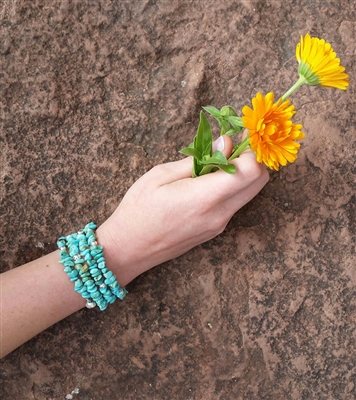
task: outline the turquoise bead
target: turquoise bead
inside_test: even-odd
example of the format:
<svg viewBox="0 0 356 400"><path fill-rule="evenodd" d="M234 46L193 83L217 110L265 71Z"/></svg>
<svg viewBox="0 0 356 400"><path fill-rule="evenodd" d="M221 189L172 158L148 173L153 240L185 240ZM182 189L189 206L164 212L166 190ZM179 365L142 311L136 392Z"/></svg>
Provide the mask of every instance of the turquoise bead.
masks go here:
<svg viewBox="0 0 356 400"><path fill-rule="evenodd" d="M93 232L88 232L87 236L86 234L87 238L87 241L89 244L95 241L96 239L95 234L94 236Z"/></svg>
<svg viewBox="0 0 356 400"><path fill-rule="evenodd" d="M69 256L67 256L63 258L59 261L61 264L65 264L67 262L72 262L72 258Z"/></svg>
<svg viewBox="0 0 356 400"><path fill-rule="evenodd" d="M106 272L105 271L104 276L107 278L111 278L113 275L114 274L110 271Z"/></svg>
<svg viewBox="0 0 356 400"><path fill-rule="evenodd" d="M85 282L85 286L86 284L87 286L95 284L93 280L89 279Z"/></svg>
<svg viewBox="0 0 356 400"><path fill-rule="evenodd" d="M70 267L66 267L62 270L67 273L68 273L72 271L72 268Z"/></svg>
<svg viewBox="0 0 356 400"><path fill-rule="evenodd" d="M122 288L118 287L117 289L113 290L113 294L115 294L115 296L122 300L123 300L127 293L128 293L126 289L124 288Z"/></svg>
<svg viewBox="0 0 356 400"><path fill-rule="evenodd" d="M63 265L68 266L72 266L73 267L75 265L73 261L65 261L63 264Z"/></svg>
<svg viewBox="0 0 356 400"><path fill-rule="evenodd" d="M93 293L92 294L92 298L96 301L98 300L96 299L101 299L102 297L101 293L97 291Z"/></svg>
<svg viewBox="0 0 356 400"><path fill-rule="evenodd" d="M104 288L99 288L99 291L104 295L107 293L111 293L109 289L106 287Z"/></svg>
<svg viewBox="0 0 356 400"><path fill-rule="evenodd" d="M96 268L94 268L90 270L91 276L94 277L101 276L101 273L100 269Z"/></svg>
<svg viewBox="0 0 356 400"><path fill-rule="evenodd" d="M81 271L80 271L82 276L88 276L90 275L88 271L89 271L89 267L85 264L84 264L81 269ZM87 275L84 275L85 274Z"/></svg>
<svg viewBox="0 0 356 400"><path fill-rule="evenodd" d="M112 294L111 294L105 299L111 304L113 304L116 300L116 296Z"/></svg>
<svg viewBox="0 0 356 400"><path fill-rule="evenodd" d="M87 263L89 267L93 265L96 265L96 262L94 260L91 260L87 261Z"/></svg>
<svg viewBox="0 0 356 400"><path fill-rule="evenodd" d="M110 283L110 287L113 289L115 289L115 288L119 287L119 285L116 279L111 285Z"/></svg>
<svg viewBox="0 0 356 400"><path fill-rule="evenodd" d="M70 278L75 277L77 277L79 273L77 270L72 270L72 271L68 273L68 275Z"/></svg>
<svg viewBox="0 0 356 400"><path fill-rule="evenodd" d="M105 261L105 258L103 256L103 252L101 249L96 255L95 253L94 259L98 262L97 260L101 260L103 257Z"/></svg>
<svg viewBox="0 0 356 400"><path fill-rule="evenodd" d="M101 299L103 300L99 300L97 306L98 304L99 309L102 311L103 311L107 308L108 304L106 300L105 302L105 299Z"/></svg>
<svg viewBox="0 0 356 400"><path fill-rule="evenodd" d="M78 288L83 287L83 282L82 281L78 279L79 280L76 280L75 284L75 288Z"/></svg>
<svg viewBox="0 0 356 400"><path fill-rule="evenodd" d="M104 281L106 283L104 284L110 285L116 281L116 280L115 276L111 276L112 277L108 278Z"/></svg>

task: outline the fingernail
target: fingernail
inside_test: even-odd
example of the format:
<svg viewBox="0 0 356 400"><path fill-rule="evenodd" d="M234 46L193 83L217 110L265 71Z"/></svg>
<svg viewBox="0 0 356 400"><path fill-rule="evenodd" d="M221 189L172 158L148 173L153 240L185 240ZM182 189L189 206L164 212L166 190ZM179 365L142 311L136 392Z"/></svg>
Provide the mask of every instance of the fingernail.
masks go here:
<svg viewBox="0 0 356 400"><path fill-rule="evenodd" d="M218 150L222 152L223 151L225 146L224 145L224 139L221 135L213 144L213 151L214 151Z"/></svg>

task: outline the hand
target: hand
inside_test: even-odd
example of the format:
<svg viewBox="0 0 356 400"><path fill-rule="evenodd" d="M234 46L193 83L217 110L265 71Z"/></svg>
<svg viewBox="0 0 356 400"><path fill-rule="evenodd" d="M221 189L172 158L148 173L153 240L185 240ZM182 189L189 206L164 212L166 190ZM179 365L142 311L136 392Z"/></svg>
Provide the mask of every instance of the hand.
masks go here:
<svg viewBox="0 0 356 400"><path fill-rule="evenodd" d="M120 284L125 285L137 276L152 267L179 256L197 245L209 240L221 233L233 215L256 195L268 181L269 175L265 167L258 163L252 151L246 151L239 158L234 160L237 170L234 176L221 171L191 179L192 162L191 158L156 166L144 175L131 187L114 213L97 231L99 244L104 245L104 252L108 267L116 274ZM231 154L233 145L230 137L223 135L218 143L214 143L214 147L222 151L227 157Z"/></svg>
<svg viewBox="0 0 356 400"><path fill-rule="evenodd" d="M222 232L233 214L257 194L268 180L268 174L265 168L257 163L253 152L247 151L233 161L238 169L235 176L220 171L193 179L191 175L192 160L188 158L180 161L157 166L140 178L130 189L114 213L97 231L98 242L103 245L107 266L117 277L119 283L123 286L139 275L152 267L182 254L197 245L212 238ZM85 306L85 300L73 290L73 285L58 264L59 252L55 251L41 258L2 274L1 279L3 291L2 314L3 329L0 356L3 356L48 327ZM224 149L218 148L228 157L232 152L232 140L228 137L223 137L215 146L224 144ZM47 284L55 281L55 285Z"/></svg>

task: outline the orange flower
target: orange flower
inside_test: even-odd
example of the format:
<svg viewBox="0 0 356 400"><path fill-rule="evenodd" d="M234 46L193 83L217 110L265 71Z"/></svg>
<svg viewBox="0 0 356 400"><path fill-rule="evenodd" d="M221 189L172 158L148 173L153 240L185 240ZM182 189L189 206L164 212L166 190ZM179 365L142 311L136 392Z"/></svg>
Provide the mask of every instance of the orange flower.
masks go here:
<svg viewBox="0 0 356 400"><path fill-rule="evenodd" d="M297 154L301 144L294 141L304 139L305 135L302 131L302 124L295 124L290 120L295 113L294 109L289 100L283 101L280 98L277 103L274 103L274 94L271 92L264 97L261 93L257 93L256 97L252 99L253 110L247 106L243 107L242 111L244 115L242 119L245 127L249 130L248 134L251 149L256 153L257 162L262 162L271 169L278 171L280 166L285 166L288 162L291 163L297 159Z"/></svg>
<svg viewBox="0 0 356 400"><path fill-rule="evenodd" d="M305 79L305 82L311 85L320 85L326 87L331 87L345 90L349 83L349 75L345 73L344 74L345 68L340 65L340 59L336 58L336 54L329 43L326 43L324 39L312 38L307 33L304 38L302 36L296 48L296 55L299 65L298 70L300 77Z"/></svg>

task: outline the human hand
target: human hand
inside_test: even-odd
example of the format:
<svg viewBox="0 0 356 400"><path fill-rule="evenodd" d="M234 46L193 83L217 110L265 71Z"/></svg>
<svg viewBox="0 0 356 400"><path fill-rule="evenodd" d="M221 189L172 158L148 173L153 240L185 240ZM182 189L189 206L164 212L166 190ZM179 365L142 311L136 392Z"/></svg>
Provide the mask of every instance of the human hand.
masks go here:
<svg viewBox="0 0 356 400"><path fill-rule="evenodd" d="M125 285L139 275L152 267L179 256L197 245L209 240L221 233L233 215L256 195L268 181L269 175L264 166L258 163L252 151L247 151L233 161L237 169L236 174L232 175L219 171L196 178L191 178L192 162L191 158L156 166L146 173L130 188L113 214L97 231L99 244L103 244L107 265L116 275L120 285ZM231 138L225 135L214 146L220 150L228 157L231 153L233 146Z"/></svg>

